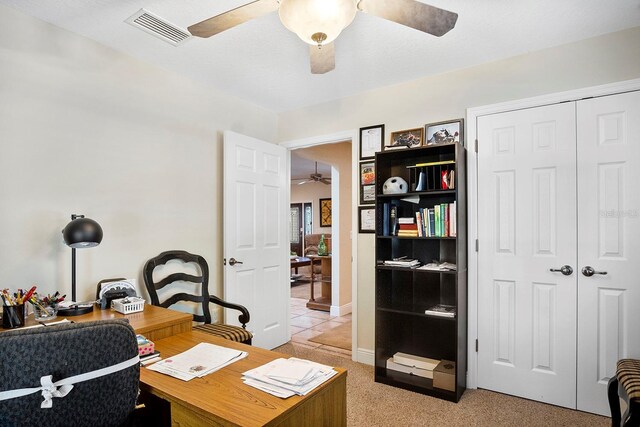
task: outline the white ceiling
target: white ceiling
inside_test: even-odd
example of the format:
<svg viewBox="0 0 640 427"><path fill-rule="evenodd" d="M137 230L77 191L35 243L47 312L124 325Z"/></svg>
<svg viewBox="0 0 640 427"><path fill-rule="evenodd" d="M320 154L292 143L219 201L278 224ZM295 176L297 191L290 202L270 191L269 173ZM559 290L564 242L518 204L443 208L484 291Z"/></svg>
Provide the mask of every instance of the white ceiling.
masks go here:
<svg viewBox="0 0 640 427"><path fill-rule="evenodd" d="M181 46L174 47L123 22L142 7L182 28L251 1L249 0L0 0L0 2L43 20L95 40L120 51L205 83L222 91L278 112L315 104L425 76L467 67L640 25L640 2L636 0L430 0L430 4L457 12L459 17L456 27L440 39L406 27L358 12L355 21L336 39L336 70L324 75L311 75L309 71L308 46L281 25L277 12L249 22L207 39L193 38Z"/></svg>

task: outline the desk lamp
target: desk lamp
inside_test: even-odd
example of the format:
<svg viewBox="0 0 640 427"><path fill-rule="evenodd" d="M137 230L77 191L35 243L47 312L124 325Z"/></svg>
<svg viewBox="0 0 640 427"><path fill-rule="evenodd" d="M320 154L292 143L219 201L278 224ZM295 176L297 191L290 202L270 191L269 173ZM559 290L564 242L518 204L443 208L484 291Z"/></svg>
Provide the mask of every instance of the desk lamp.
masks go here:
<svg viewBox="0 0 640 427"><path fill-rule="evenodd" d="M76 302L76 249L89 248L99 245L103 237L103 231L101 227L97 222L82 215L71 214L72 221L66 225L62 232L65 244L72 248L72 301ZM58 314L62 316L74 316L84 314L93 311L93 304L87 306L76 304L69 307L58 310Z"/></svg>

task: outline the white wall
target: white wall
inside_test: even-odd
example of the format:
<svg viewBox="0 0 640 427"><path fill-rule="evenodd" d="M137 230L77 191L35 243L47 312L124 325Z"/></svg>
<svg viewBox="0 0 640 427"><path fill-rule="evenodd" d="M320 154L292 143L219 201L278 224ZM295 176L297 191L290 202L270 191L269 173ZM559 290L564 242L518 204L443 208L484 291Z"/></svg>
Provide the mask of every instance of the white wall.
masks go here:
<svg viewBox="0 0 640 427"><path fill-rule="evenodd" d="M210 263L212 292L222 293L222 264L222 161L221 132L228 129L273 142L276 138L276 114L119 53L92 41L0 5L0 279L3 288L27 288L34 284L44 293L59 290L70 294L70 249L63 244L60 231L69 222L71 213L85 214L99 222L104 230L104 240L99 247L78 251L78 296L82 299L92 297L99 279L120 276L139 279L142 287L141 270L146 260L165 250L183 249L203 255Z"/></svg>
<svg viewBox="0 0 640 427"><path fill-rule="evenodd" d="M467 108L640 77L640 27L627 30L487 64L378 89L347 98L286 112L279 114L279 141L288 141L327 135L382 123L386 125L386 142L392 131L422 126L427 123L463 117ZM357 304L358 348L367 351L374 350L374 234L360 234L358 238L358 265ZM357 160L353 159L353 171L357 171Z"/></svg>

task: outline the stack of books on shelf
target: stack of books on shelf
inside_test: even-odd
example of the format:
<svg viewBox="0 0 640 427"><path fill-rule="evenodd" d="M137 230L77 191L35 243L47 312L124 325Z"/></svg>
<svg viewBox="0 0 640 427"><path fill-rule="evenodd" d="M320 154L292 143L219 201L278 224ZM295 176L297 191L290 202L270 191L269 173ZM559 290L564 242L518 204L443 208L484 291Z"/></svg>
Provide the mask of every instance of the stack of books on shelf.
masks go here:
<svg viewBox="0 0 640 427"><path fill-rule="evenodd" d="M421 262L415 259L409 259L405 257L400 257L402 258L395 258L391 260L386 260L382 263L387 266L405 267L409 267L411 268L420 266Z"/></svg>
<svg viewBox="0 0 640 427"><path fill-rule="evenodd" d="M418 237L457 237L456 202L452 203L435 205L433 208L419 208L415 213L417 225Z"/></svg>
<svg viewBox="0 0 640 427"><path fill-rule="evenodd" d="M398 219L398 227L399 227L397 236L401 237L418 237L419 235L417 224L415 222L415 218L409 217L402 217Z"/></svg>
<svg viewBox="0 0 640 427"><path fill-rule="evenodd" d="M433 379L433 372L440 362L440 360L437 360L405 353L397 352L392 357L387 360L386 365L387 369L401 372L426 378Z"/></svg>
<svg viewBox="0 0 640 427"><path fill-rule="evenodd" d="M456 307L451 305L438 304L425 310L425 314L442 317L450 318L454 318L456 313Z"/></svg>

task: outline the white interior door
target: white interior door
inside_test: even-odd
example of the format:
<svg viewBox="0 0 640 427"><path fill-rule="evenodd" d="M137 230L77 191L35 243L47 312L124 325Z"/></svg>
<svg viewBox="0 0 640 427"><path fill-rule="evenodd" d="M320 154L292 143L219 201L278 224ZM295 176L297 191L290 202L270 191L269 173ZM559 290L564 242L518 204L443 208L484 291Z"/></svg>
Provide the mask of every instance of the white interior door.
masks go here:
<svg viewBox="0 0 640 427"><path fill-rule="evenodd" d="M478 281L478 383L479 387L563 406L575 408L576 402L576 232L576 158L575 103L568 103L478 117L478 236L479 240ZM565 265L573 269L573 273L550 272Z"/></svg>
<svg viewBox="0 0 640 427"><path fill-rule="evenodd" d="M578 172L578 286L578 359L577 408L609 416L606 392L607 381L615 372L616 360L626 357L640 358L640 281L638 273L634 269L640 267L640 91L579 101L577 104ZM594 271L608 273L586 276L580 271L589 265Z"/></svg>
<svg viewBox="0 0 640 427"><path fill-rule="evenodd" d="M282 147L226 130L224 138L224 255L226 262L224 269L224 285L225 299L246 306L252 318L247 327L254 334L253 345L269 349L282 345L289 340L288 330L290 285L288 220L289 216L289 203L287 199L288 171L286 150ZM225 313L225 322L237 325L237 312L229 311Z"/></svg>

